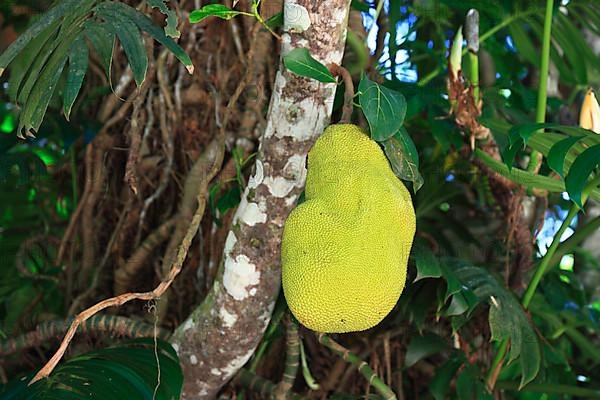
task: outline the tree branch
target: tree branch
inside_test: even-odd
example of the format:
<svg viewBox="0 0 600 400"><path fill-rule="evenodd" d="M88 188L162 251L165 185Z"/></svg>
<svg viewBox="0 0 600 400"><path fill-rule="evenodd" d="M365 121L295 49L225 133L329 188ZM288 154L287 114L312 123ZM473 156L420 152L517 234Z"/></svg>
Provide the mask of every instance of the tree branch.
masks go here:
<svg viewBox="0 0 600 400"><path fill-rule="evenodd" d="M318 136L329 123L336 85L320 83L288 72L281 64L276 78L268 114L266 131L263 135L253 174L244 192L225 245L223 264L213 288L204 301L176 331L172 341L178 352L184 373L184 385L182 399L213 398L219 390L251 357L267 326L280 288L280 240L284 222L293 207L304 185L306 154ZM327 2L312 0L286 0L281 50L282 56L297 47L307 48L313 57L326 65L333 63L340 64L343 53L350 0L334 0Z"/></svg>

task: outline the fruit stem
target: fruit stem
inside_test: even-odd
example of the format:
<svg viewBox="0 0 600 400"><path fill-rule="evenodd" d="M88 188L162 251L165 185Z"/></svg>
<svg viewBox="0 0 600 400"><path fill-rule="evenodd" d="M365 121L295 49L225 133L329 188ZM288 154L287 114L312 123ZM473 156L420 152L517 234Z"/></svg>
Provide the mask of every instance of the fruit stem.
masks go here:
<svg viewBox="0 0 600 400"><path fill-rule="evenodd" d="M385 400L397 400L395 393L377 376L367 363L354 354L349 350L333 340L323 333L318 333L317 336L319 342L331 350L336 354L342 357L342 359L356 366L358 370Z"/></svg>
<svg viewBox="0 0 600 400"><path fill-rule="evenodd" d="M340 65L332 63L328 65L328 68L333 75L337 76L342 78L345 86L344 103L342 111L342 115L340 119L340 123L346 124L351 122L352 113L354 104L353 101L355 93L354 88L352 77L348 70Z"/></svg>

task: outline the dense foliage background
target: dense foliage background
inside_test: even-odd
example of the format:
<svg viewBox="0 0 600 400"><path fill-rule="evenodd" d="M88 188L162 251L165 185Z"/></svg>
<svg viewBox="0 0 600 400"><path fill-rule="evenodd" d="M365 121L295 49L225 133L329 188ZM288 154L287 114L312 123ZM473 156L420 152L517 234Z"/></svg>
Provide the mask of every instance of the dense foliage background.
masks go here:
<svg viewBox="0 0 600 400"><path fill-rule="evenodd" d="M96 398L177 398L182 379L173 348L161 340L144 339L124 343L120 336L166 338L207 294L218 272L224 241L255 155L277 66L280 2L235 2L235 9L249 13L229 20L210 17L190 25L188 14L208 2L170 1L171 11L150 7L163 1L125 2L153 19L156 28L143 29L119 20L110 28L110 7L86 14L97 2L85 0L74 13L72 24L81 23L87 38L69 60L54 80L33 79L53 60L35 58L45 43L26 48L0 78L0 364L1 398L39 397L64 398L94 391ZM369 82L407 100L399 134L379 138L397 173L413 191L418 224L406 288L394 311L378 326L366 332L331 337L365 361L398 398L519 399L559 399L600 398L600 192L599 185L600 135L576 127L587 90L600 87L600 1L549 1L552 21L547 92L538 92L547 3L536 1L467 2L382 0L376 3L353 1L344 64L357 86L353 121L368 129L369 114L359 93ZM26 389L23 382L53 354L67 326L65 319L104 298L130 291L150 290L166 275L193 211L187 191L198 192L189 176L211 141L223 129L226 135L225 162L207 188L208 206L180 276L161 301L145 305L134 302L92 319L71 345L64 362L49 379ZM376 391L353 364L338 356L330 342L301 328L301 365L292 389L311 398L375 398ZM258 351L235 381L221 392L223 397L261 398L278 390L251 374L279 382L286 354L299 345L289 338L294 329L281 297ZM0 7L0 49L4 50L29 27L41 22L50 2L4 1ZM459 27L473 6L479 13L478 67L465 47L458 93L448 67L448 53ZM180 49L165 39L163 11L180 21ZM252 82L231 105L240 77L252 65ZM467 107L474 79L482 104L481 115ZM547 97L545 126L539 125L539 94ZM339 86L333 120L341 116L344 86ZM538 172L530 166L533 151L545 155ZM22 126L35 129L35 138L18 139ZM538 286L533 278L541 263L546 270ZM255 11L276 34L255 23ZM188 75L185 52L197 70ZM70 68L87 73L79 79L71 75ZM36 112L44 102L49 106L45 116ZM236 111L223 123L224 108ZM162 386L155 387L159 365Z"/></svg>

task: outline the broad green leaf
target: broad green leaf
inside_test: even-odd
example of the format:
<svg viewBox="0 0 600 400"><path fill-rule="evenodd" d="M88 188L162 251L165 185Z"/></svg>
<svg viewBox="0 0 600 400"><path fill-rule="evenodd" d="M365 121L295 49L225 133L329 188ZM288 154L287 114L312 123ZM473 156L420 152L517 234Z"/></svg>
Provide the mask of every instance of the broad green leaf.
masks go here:
<svg viewBox="0 0 600 400"><path fill-rule="evenodd" d="M147 0L149 5L155 8L159 9L160 12L166 16L166 21L167 23L164 29L166 35L172 38L179 38L181 34L177 28L178 20L176 12L168 7L167 4L170 0Z"/></svg>
<svg viewBox="0 0 600 400"><path fill-rule="evenodd" d="M110 73L112 61L115 35L108 26L108 23L94 22L88 21L85 25L84 33L97 53L105 70L106 75L110 80Z"/></svg>
<svg viewBox="0 0 600 400"><path fill-rule="evenodd" d="M510 172L512 169L513 165L516 155L519 150L523 148L523 141L519 138L516 142L507 146L501 150L501 156L504 163Z"/></svg>
<svg viewBox="0 0 600 400"><path fill-rule="evenodd" d="M567 154L573 145L581 139L583 138L579 136L569 136L552 146L548 154L547 160L548 166L560 175L564 180L564 168L565 158Z"/></svg>
<svg viewBox="0 0 600 400"><path fill-rule="evenodd" d="M37 132L40 126L65 65L68 57L70 47L80 33L80 28L74 27L72 31L65 37L52 53L52 55L44 67L29 95L20 117L19 126L17 131L18 135L22 134L23 127L28 136L31 130Z"/></svg>
<svg viewBox="0 0 600 400"><path fill-rule="evenodd" d="M472 365L467 365L459 374L456 381L456 392L458 400L493 400L493 396L487 391L479 375L477 368Z"/></svg>
<svg viewBox="0 0 600 400"><path fill-rule="evenodd" d="M530 123L526 124L522 124L513 126L508 133L511 145L517 143L521 138L526 146L532 137L545 134L542 130L551 130L560 132L570 136L583 136L581 135L597 137L598 143L600 143L600 137L592 131L574 126L562 125L554 123Z"/></svg>
<svg viewBox="0 0 600 400"><path fill-rule="evenodd" d="M274 29L283 26L284 20L284 16L282 11L281 11L271 17L265 22L268 27L272 29Z"/></svg>
<svg viewBox="0 0 600 400"><path fill-rule="evenodd" d="M29 96L44 69L47 62L64 38L57 34L52 36L52 40L47 41L41 48L39 53L35 58L32 64L28 69L27 75L21 86L18 90L18 94L16 98L18 103L22 105L26 104Z"/></svg>
<svg viewBox="0 0 600 400"><path fill-rule="evenodd" d="M437 278L442 277L442 270L440 266L438 258L434 256L432 252L423 248L414 248L413 255L414 259L417 270L417 275L414 282L427 278Z"/></svg>
<svg viewBox="0 0 600 400"><path fill-rule="evenodd" d="M286 68L297 75L314 79L320 82L329 83L335 83L336 80L327 67L312 57L306 48L295 48L283 57L283 62Z"/></svg>
<svg viewBox="0 0 600 400"><path fill-rule="evenodd" d="M234 10L224 5L220 4L210 4L205 6L198 10L195 10L190 13L189 19L191 23L197 23L210 16L214 16L226 20L228 20L238 15L245 14L247 13Z"/></svg>
<svg viewBox="0 0 600 400"><path fill-rule="evenodd" d="M153 340L137 340L77 356L60 364L48 379L41 380L30 386L26 385L30 378L9 383L8 390L1 394L3 398L18 399L71 399L92 398L118 400L145 399L170 400L179 398L183 381L182 372L173 349L168 343L158 339L156 349ZM154 397L154 393L160 369L160 384ZM160 361L157 365L157 355Z"/></svg>
<svg viewBox="0 0 600 400"><path fill-rule="evenodd" d="M110 2L101 5L107 12L127 17L141 29L149 34L156 40L172 52L179 61L183 63L190 74L194 72L194 67L192 61L182 48L171 38L165 35L164 31L157 26L146 16L138 11L127 5L119 2Z"/></svg>
<svg viewBox="0 0 600 400"><path fill-rule="evenodd" d="M56 21L63 17L67 12L75 7L79 0L65 0L60 2L43 15L41 19L29 27L26 31L19 35L17 39L0 55L0 76L11 62L25 47L31 40Z"/></svg>
<svg viewBox="0 0 600 400"><path fill-rule="evenodd" d="M437 335L429 333L423 336L413 336L413 337L407 347L404 366L405 368L409 368L421 360L448 348L448 344L446 340Z"/></svg>
<svg viewBox="0 0 600 400"><path fill-rule="evenodd" d="M23 50L16 56L11 66L8 90L9 96L13 102L17 102L19 92L22 86L24 78L33 66L35 60L40 54L44 46L55 39L59 25L59 21L55 21L42 32L31 40ZM34 73L36 79L39 74L39 70L37 73Z"/></svg>
<svg viewBox="0 0 600 400"><path fill-rule="evenodd" d="M107 22L110 30L118 37L129 62L137 86L140 87L143 83L145 79L148 66L148 56L140 30L130 19L119 13L113 12L114 10L108 7L112 4L121 4L119 3L105 3L96 8L97 14Z"/></svg>
<svg viewBox="0 0 600 400"><path fill-rule="evenodd" d="M380 85L370 80L366 76L361 79L358 87L359 93L359 101L370 128L371 136L375 141L385 141L397 133L402 125L405 117L407 105L404 97L401 93Z"/></svg>
<svg viewBox="0 0 600 400"><path fill-rule="evenodd" d="M81 88L86 72L88 65L88 49L82 36L78 36L72 44L69 54L69 64L66 82L63 94L63 111L67 120L69 120L71 110L74 103Z"/></svg>
<svg viewBox="0 0 600 400"><path fill-rule="evenodd" d="M590 175L598 165L600 161L600 144L587 149L577 157L571 166L565 180L565 187L570 197L579 207L583 208L582 201L582 192Z"/></svg>
<svg viewBox="0 0 600 400"><path fill-rule="evenodd" d="M370 8L370 6L364 2L359 0L352 0L351 3L351 7L355 10L362 12L368 12Z"/></svg>
<svg viewBox="0 0 600 400"><path fill-rule="evenodd" d="M435 400L443 400L447 398L446 395L450 387L450 383L458 370L466 360L462 353L458 353L437 369L436 374L428 386Z"/></svg>
<svg viewBox="0 0 600 400"><path fill-rule="evenodd" d="M490 305L489 316L489 322L492 340L501 341L506 339L510 340L511 345L508 359L510 363L518 358L521 372L521 387L530 382L537 376L541 362L541 357L538 339L520 303L509 290L502 285L485 269L467 264L463 261L449 258L444 258L442 264L447 266L455 274L457 278L479 298L483 301L487 301Z"/></svg>
<svg viewBox="0 0 600 400"><path fill-rule="evenodd" d="M393 136L383 142L384 150L394 172L400 179L413 182L413 191L416 193L422 186L424 181L419 171L419 158L417 150L407 131L402 126L399 131Z"/></svg>

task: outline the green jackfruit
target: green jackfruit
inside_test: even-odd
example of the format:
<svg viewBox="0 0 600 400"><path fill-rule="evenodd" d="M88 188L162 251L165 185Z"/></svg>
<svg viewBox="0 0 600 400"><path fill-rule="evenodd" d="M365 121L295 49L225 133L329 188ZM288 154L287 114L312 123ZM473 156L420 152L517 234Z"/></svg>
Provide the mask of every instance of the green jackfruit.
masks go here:
<svg viewBox="0 0 600 400"><path fill-rule="evenodd" d="M293 210L286 221L282 239L282 282L285 297L292 313L305 326L319 332L341 332L361 331L375 326L389 313L396 303L404 287L410 250L415 232L416 220L410 194L394 174L381 148L356 125L342 124L329 126L308 153L308 170L305 192L305 201Z"/></svg>

